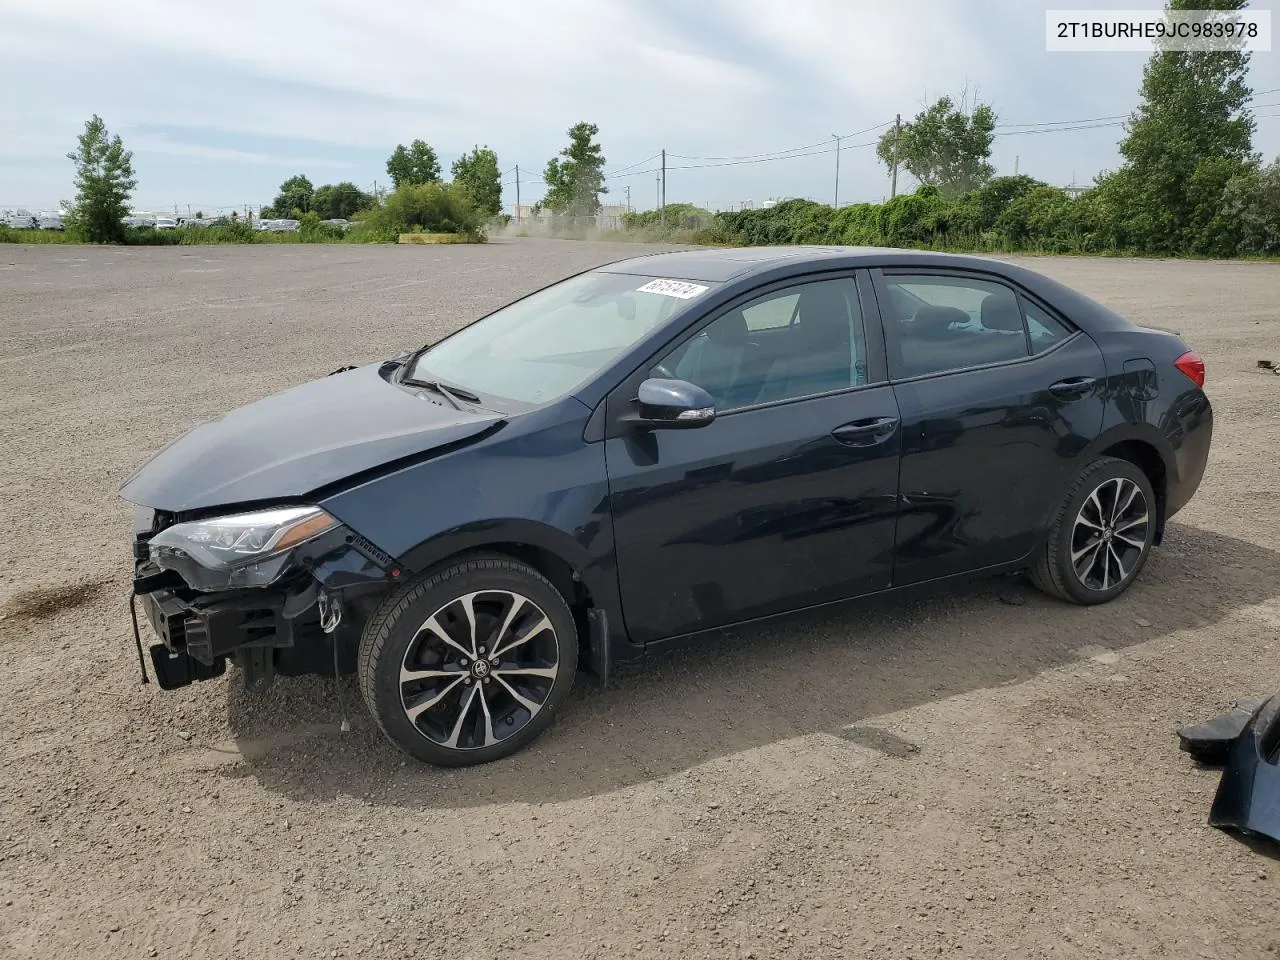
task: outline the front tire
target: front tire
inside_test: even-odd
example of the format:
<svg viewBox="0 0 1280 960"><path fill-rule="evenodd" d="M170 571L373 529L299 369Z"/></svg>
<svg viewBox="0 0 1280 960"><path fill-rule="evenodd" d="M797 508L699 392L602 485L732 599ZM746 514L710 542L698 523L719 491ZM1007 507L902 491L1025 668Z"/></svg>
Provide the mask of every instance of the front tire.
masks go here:
<svg viewBox="0 0 1280 960"><path fill-rule="evenodd" d="M358 670L361 693L381 729L400 749L430 764L454 767L489 762L515 753L547 728L572 687L578 659L578 640L573 616L561 594L534 568L506 556L482 556L459 561L426 575L389 596L367 624L361 642Z"/></svg>
<svg viewBox="0 0 1280 960"><path fill-rule="evenodd" d="M1090 463L1076 481L1050 527L1046 542L1030 574L1035 586L1055 597L1082 605L1107 603L1129 588L1147 561L1156 531L1157 514L1155 493L1145 473L1130 462L1105 456Z"/></svg>

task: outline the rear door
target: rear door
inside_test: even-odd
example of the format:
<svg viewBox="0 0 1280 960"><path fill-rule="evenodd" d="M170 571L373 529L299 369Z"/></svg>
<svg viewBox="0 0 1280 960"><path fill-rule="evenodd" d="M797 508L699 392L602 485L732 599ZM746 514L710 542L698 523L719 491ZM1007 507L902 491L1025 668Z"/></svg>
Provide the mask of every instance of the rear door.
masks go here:
<svg viewBox="0 0 1280 960"><path fill-rule="evenodd" d="M899 518L896 536L894 584L904 585L1019 560L1038 544L1065 472L1102 427L1106 371L1102 354L1092 340L1042 303L995 275L956 271L889 269L873 272L886 337L889 370L903 425Z"/></svg>

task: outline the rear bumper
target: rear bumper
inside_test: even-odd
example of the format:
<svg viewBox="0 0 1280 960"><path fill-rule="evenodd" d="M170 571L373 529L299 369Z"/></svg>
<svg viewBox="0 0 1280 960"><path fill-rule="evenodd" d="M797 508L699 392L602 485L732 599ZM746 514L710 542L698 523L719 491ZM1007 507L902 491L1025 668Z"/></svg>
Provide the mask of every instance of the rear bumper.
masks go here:
<svg viewBox="0 0 1280 960"><path fill-rule="evenodd" d="M1165 432L1174 447L1175 475L1171 477L1166 493L1166 518L1171 517L1186 505L1198 490L1206 470L1213 434L1213 411L1209 400L1201 391L1190 394L1168 412Z"/></svg>

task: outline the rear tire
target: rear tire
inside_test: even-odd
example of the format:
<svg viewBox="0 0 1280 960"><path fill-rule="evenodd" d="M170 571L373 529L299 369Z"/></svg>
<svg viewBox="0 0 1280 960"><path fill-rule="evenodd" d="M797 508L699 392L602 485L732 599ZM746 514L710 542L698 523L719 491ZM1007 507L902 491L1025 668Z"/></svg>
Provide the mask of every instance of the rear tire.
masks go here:
<svg viewBox="0 0 1280 960"><path fill-rule="evenodd" d="M388 597L367 624L361 640L358 671L361 693L384 734L401 749L420 760L440 766L467 766L503 758L522 748L549 726L573 684L578 660L576 625L567 603L549 581L530 566L505 556L489 555L460 560L412 582Z"/></svg>
<svg viewBox="0 0 1280 960"><path fill-rule="evenodd" d="M1108 602L1127 590L1145 565L1153 542L1157 523L1156 500L1151 484L1144 472L1130 462L1104 456L1090 463L1076 480L1052 522L1044 545L1030 573L1034 584L1048 594L1083 606Z"/></svg>

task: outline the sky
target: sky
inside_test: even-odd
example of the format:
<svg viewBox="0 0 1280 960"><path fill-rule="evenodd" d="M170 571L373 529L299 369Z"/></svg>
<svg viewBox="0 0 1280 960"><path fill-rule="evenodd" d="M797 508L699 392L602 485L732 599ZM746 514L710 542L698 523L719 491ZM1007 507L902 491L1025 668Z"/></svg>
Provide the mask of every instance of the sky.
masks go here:
<svg viewBox="0 0 1280 960"><path fill-rule="evenodd" d="M1000 174L1025 173L1055 184L1082 183L1119 163L1120 120L1138 104L1144 53L1045 52L1045 6L1019 0L598 0L128 0L0 0L0 208L52 209L72 195L70 151L87 118L97 112L133 153L138 182L136 209L208 212L271 202L282 180L303 172L316 184L351 180L365 189L387 184L385 160L397 143L423 138L438 151L444 167L478 144L498 152L507 209L515 202L515 166L525 204L542 196L541 173L576 121L596 122L608 172L609 201L650 209L657 202L656 154L668 151L667 200L725 208L787 196L837 200L835 138L840 134L838 202L878 201L889 194L889 174L876 158L873 142L898 113L906 120L939 95L976 97L994 107L1000 124L991 159ZM1250 79L1257 96L1255 147L1270 161L1280 149L1280 53L1254 53ZM1158 7L1140 0L1091 0L1092 9ZM799 147L808 155L742 162ZM1254 0L1251 8L1273 10L1280 0Z"/></svg>

